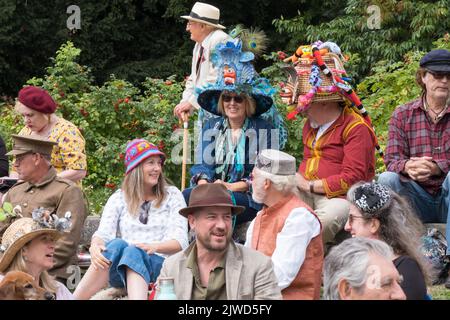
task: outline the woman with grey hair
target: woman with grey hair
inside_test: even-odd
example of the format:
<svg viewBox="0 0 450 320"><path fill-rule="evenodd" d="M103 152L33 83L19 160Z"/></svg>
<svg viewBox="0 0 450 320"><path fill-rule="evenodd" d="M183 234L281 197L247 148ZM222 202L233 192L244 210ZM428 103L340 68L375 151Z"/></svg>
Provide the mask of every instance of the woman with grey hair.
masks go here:
<svg viewBox="0 0 450 320"><path fill-rule="evenodd" d="M423 233L423 225L403 198L387 187L378 183L357 183L348 191L347 198L351 204L348 220L345 226L345 230L351 233L352 237L363 237L382 240L392 247L395 255L393 261L395 266L404 279L402 286L408 300L424 300L427 296L428 269L420 250L421 244L420 238Z"/></svg>

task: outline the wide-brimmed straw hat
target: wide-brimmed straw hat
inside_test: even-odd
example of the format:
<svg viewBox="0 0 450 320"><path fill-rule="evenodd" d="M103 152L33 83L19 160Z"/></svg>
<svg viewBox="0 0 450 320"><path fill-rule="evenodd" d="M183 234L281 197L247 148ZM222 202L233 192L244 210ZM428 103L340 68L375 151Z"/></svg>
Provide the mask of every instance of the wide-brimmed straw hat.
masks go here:
<svg viewBox="0 0 450 320"><path fill-rule="evenodd" d="M242 52L242 42L238 39L235 40L224 43L219 43L211 55L211 60L213 64L218 70L218 75L216 83L206 85L195 90L198 95L197 100L200 106L207 111L220 116L223 116L218 110L218 104L220 96L223 91L232 92L238 94L245 94L253 98L256 103L256 108L254 116L258 116L268 111L274 103L272 97L275 92L268 79L259 76L255 70L252 62L255 56L252 52Z"/></svg>
<svg viewBox="0 0 450 320"><path fill-rule="evenodd" d="M6 230L3 235L2 238L0 250L0 272L4 272L9 266L17 253L22 247L35 238L43 234L47 234L50 235L56 239L63 235L62 233L55 229L51 228L46 228L37 221L31 218L20 218L12 223Z"/></svg>
<svg viewBox="0 0 450 320"><path fill-rule="evenodd" d="M242 206L238 206L234 205L230 194L226 188L223 184L209 183L205 184L199 185L192 190L189 201L189 206L180 210L179 213L185 217L199 209L206 207L228 207L232 209L232 213L235 215L242 213L246 208Z"/></svg>
<svg viewBox="0 0 450 320"><path fill-rule="evenodd" d="M191 10L190 14L188 15L181 16L181 18L202 23L221 29L225 29L224 25L219 24L220 16L220 11L218 8L208 4L200 2L196 2Z"/></svg>

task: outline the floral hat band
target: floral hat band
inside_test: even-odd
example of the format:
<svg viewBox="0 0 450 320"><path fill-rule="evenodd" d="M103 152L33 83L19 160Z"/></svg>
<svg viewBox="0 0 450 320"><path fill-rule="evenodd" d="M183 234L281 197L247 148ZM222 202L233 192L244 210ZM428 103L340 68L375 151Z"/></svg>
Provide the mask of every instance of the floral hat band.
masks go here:
<svg viewBox="0 0 450 320"><path fill-rule="evenodd" d="M389 188L385 186L378 183L366 183L356 188L353 201L356 206L362 211L368 213L372 213L382 208L385 204L389 202L392 197Z"/></svg>

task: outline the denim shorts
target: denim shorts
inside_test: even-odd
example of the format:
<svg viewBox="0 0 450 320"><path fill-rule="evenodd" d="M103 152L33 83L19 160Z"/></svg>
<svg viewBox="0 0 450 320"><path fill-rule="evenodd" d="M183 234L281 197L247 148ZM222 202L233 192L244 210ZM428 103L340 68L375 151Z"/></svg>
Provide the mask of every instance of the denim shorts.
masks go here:
<svg viewBox="0 0 450 320"><path fill-rule="evenodd" d="M160 272L164 259L163 257L155 254L148 255L145 251L133 245L129 244L123 240L118 238L110 241L106 244L106 249L103 254L111 263L109 271L109 282L110 286L120 288L126 287L126 269L129 268L143 277L147 283L155 282Z"/></svg>

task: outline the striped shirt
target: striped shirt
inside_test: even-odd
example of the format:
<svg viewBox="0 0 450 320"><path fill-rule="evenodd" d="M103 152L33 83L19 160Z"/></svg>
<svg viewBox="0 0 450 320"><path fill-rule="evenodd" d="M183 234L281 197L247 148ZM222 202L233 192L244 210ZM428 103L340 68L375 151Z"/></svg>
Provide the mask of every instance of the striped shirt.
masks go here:
<svg viewBox="0 0 450 320"><path fill-rule="evenodd" d="M431 194L436 194L440 189L446 176L449 171L450 161L450 107L443 116L437 123L433 123L424 109L422 98L420 98L399 107L394 111L389 124L389 133L386 154L384 160L388 171L395 172L401 174L405 167L405 163L412 157L417 157L430 156L443 172L440 176L434 176L424 182L419 183L425 190Z"/></svg>

